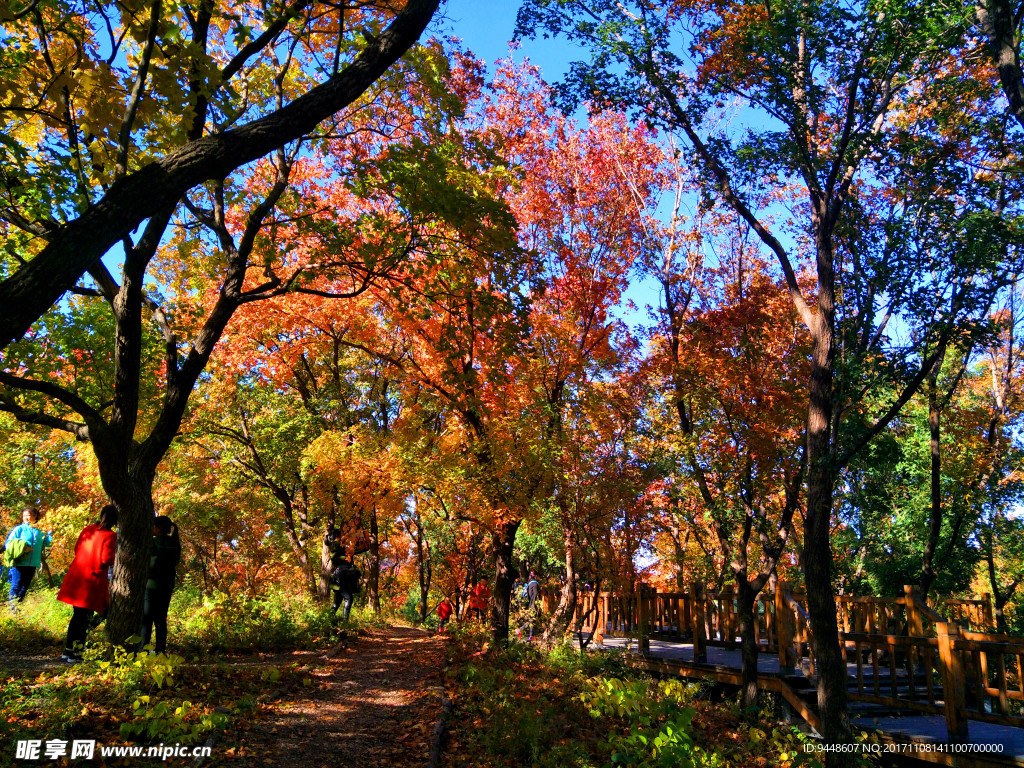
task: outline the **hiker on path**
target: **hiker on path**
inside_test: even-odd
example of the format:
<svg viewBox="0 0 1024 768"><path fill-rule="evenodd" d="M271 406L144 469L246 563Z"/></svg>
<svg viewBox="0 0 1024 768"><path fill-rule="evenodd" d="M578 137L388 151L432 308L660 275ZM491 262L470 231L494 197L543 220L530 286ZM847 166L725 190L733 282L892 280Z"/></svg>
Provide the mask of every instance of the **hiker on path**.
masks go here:
<svg viewBox="0 0 1024 768"><path fill-rule="evenodd" d="M157 654L166 653L167 617L169 606L175 583L176 567L181 557L181 544L177 525L167 516L159 516L154 519L148 579L145 592L143 615L140 630L140 650L149 645L154 625L156 630L154 648Z"/></svg>
<svg viewBox="0 0 1024 768"><path fill-rule="evenodd" d="M442 602L438 605L437 612L439 620L439 624L438 628L439 632L444 632L447 623L453 614L454 608L449 598L446 595Z"/></svg>
<svg viewBox="0 0 1024 768"><path fill-rule="evenodd" d="M360 571L354 563L354 554L346 555L346 551L349 547L343 538L338 528L330 528L325 536L324 543L327 547L331 558L331 579L334 592L333 611L336 615L339 608L343 606L343 620L347 622L349 618L352 604L355 596L359 591Z"/></svg>
<svg viewBox="0 0 1024 768"><path fill-rule="evenodd" d="M61 658L71 663L80 662L93 613L105 615L109 606L109 590L108 569L114 564L117 535L112 529L117 525L118 513L115 506L108 504L102 508L98 522L87 526L81 533L75 546L75 555L58 593L58 599L72 606L74 610L68 626L64 653Z"/></svg>
<svg viewBox="0 0 1024 768"><path fill-rule="evenodd" d="M484 621L488 604L490 597L490 591L488 585L484 580L480 580L475 585L471 591L468 603L467 614L467 618L472 618L474 613L479 620Z"/></svg>
<svg viewBox="0 0 1024 768"><path fill-rule="evenodd" d="M539 597L540 593L539 583L534 572L530 571L529 580L524 588L523 594L527 601L527 610L533 610Z"/></svg>
<svg viewBox="0 0 1024 768"><path fill-rule="evenodd" d="M27 507L22 512L22 523L11 530L6 538L4 561L8 567L10 581L9 600L12 610L16 609L18 603L23 601L36 572L40 566L45 549L52 544L52 533L41 530L35 526L41 516L39 510L34 507Z"/></svg>
<svg viewBox="0 0 1024 768"><path fill-rule="evenodd" d="M529 575L529 579L522 591L522 596L527 602L527 620L522 629L528 631L528 638L532 640L535 624L538 618L540 608L537 603L540 595L540 586L536 576L535 572L531 571Z"/></svg>

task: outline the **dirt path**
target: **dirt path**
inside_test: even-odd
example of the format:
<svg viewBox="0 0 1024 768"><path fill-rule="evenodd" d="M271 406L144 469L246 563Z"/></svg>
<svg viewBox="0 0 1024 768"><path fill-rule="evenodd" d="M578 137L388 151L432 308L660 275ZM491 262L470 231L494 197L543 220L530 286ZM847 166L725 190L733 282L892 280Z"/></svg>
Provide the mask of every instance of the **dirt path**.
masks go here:
<svg viewBox="0 0 1024 768"><path fill-rule="evenodd" d="M240 745L224 762L249 765L288 765L297 768L422 766L428 761L434 725L442 709L441 691L445 640L411 628L391 627L353 639L327 656L320 653L314 675L320 684L309 687L308 694L263 704Z"/></svg>

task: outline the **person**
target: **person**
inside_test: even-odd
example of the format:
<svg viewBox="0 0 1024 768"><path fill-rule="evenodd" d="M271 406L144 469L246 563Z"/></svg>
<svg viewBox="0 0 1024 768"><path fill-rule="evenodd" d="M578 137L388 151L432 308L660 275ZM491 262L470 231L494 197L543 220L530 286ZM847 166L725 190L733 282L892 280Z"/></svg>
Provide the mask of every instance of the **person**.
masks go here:
<svg viewBox="0 0 1024 768"><path fill-rule="evenodd" d="M10 531L5 542L5 549L10 549L16 540L24 542L24 551L14 562L9 570L10 587L9 592L9 602L13 611L17 608L18 603L23 602L36 571L41 565L44 550L52 544L52 534L35 527L41 516L39 510L34 507L27 507L22 512L22 523Z"/></svg>
<svg viewBox="0 0 1024 768"><path fill-rule="evenodd" d="M140 629L140 650L149 645L154 625L155 629L154 651L158 654L166 653L167 625L167 617L171 596L175 585L176 567L181 557L181 547L178 526L165 516L159 516L154 519L148 578L145 592L142 622Z"/></svg>
<svg viewBox="0 0 1024 768"><path fill-rule="evenodd" d="M527 609L533 611L540 594L540 590L539 583L536 577L535 572L531 571L529 575L529 579L523 590L523 595L527 600Z"/></svg>
<svg viewBox="0 0 1024 768"><path fill-rule="evenodd" d="M540 587L535 572L531 571L529 575L529 579L522 592L522 596L527 600L527 620L524 629L528 629L529 635L529 639L532 641L535 623L538 617L539 607L537 604L540 594Z"/></svg>
<svg viewBox="0 0 1024 768"><path fill-rule="evenodd" d="M486 581L480 580L475 585L471 591L469 598L467 612L467 617L471 619L474 615L482 621L485 619L487 605L490 598L490 591Z"/></svg>
<svg viewBox="0 0 1024 768"><path fill-rule="evenodd" d="M81 661L86 638L94 614L106 615L109 604L109 592L108 569L113 565L116 549L116 534L112 529L117 525L118 515L116 507L108 503L102 508L98 522L87 526L81 533L76 543L74 557L58 593L58 599L72 606L73 612L67 631L64 653L61 658L70 663Z"/></svg>
<svg viewBox="0 0 1024 768"><path fill-rule="evenodd" d="M342 540L341 532L336 528L330 528L325 536L324 543L330 555L332 572L332 586L334 591L333 610L335 614L344 603L343 620L348 621L354 597L358 592L361 573L354 563L354 554L346 555L347 544Z"/></svg>
<svg viewBox="0 0 1024 768"><path fill-rule="evenodd" d="M445 597L437 609L439 621L438 631L443 632L445 629L446 625L453 613L453 607L448 596Z"/></svg>

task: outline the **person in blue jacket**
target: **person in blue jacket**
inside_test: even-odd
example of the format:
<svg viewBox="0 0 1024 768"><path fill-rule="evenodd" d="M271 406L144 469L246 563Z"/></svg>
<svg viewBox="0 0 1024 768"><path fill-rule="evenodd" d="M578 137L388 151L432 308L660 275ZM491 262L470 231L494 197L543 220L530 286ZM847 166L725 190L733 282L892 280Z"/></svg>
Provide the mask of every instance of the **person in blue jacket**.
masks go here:
<svg viewBox="0 0 1024 768"><path fill-rule="evenodd" d="M18 603L23 601L37 569L40 567L44 550L52 544L52 534L35 527L41 515L36 507L26 507L22 513L22 523L10 531L5 542L5 547L9 547L17 539L26 541L26 550L9 571L10 584L9 601L12 609L16 609Z"/></svg>

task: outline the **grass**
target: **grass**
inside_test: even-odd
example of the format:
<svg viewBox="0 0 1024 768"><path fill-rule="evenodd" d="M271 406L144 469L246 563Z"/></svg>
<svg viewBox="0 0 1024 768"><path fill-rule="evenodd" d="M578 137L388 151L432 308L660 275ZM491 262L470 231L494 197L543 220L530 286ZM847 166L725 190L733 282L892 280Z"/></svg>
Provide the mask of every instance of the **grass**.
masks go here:
<svg viewBox="0 0 1024 768"><path fill-rule="evenodd" d="M0 744L11 745L0 750L0 768L17 765L13 746L18 740L94 739L101 744L199 744L214 733L225 750L240 736L261 696L273 692L282 696L314 683L309 670L291 665L271 666L269 662L237 665L224 663L225 654L248 654L326 648L336 643L339 625L327 606L317 605L308 596L288 597L203 599L197 591L185 588L175 592L169 616L169 655L126 654L109 647L99 630L93 631L84 663L72 666L52 664L61 653L71 609L56 599L56 590L37 584L15 614L0 606L0 704ZM364 610L355 609L345 628L354 631L381 621ZM41 665L38 656L51 657ZM92 764L104 765L98 755Z"/></svg>

